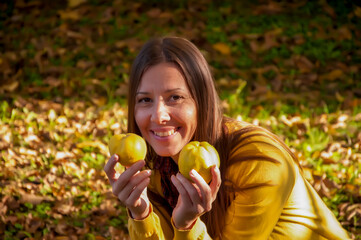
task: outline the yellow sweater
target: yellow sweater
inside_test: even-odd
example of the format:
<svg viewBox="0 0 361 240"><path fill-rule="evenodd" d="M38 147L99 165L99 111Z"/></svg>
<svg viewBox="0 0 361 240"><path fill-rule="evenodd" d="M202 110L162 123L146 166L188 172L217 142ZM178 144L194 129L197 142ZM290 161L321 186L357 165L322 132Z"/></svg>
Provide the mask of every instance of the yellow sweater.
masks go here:
<svg viewBox="0 0 361 240"><path fill-rule="evenodd" d="M291 239L295 240L318 239L350 239L333 214L327 207L314 189L304 178L297 164L282 146L270 136L268 132L260 128L242 135L253 135L245 140L233 139L233 148L229 154L230 160L238 159L253 155L253 158L245 161L238 161L226 170L226 177L243 190L237 192L226 213L226 223L222 233L222 239L258 239ZM211 239L207 232L205 224L199 218L190 230L177 230L171 222L171 212L162 202L162 193L159 172L154 172L148 189L157 194L158 199L151 196L151 211L148 217L142 220L135 220L129 217L128 226L129 232L132 239L177 239L181 240L192 239ZM232 133L249 125L248 124L235 121L227 124L228 130ZM268 157L278 160L274 161L264 160Z"/></svg>

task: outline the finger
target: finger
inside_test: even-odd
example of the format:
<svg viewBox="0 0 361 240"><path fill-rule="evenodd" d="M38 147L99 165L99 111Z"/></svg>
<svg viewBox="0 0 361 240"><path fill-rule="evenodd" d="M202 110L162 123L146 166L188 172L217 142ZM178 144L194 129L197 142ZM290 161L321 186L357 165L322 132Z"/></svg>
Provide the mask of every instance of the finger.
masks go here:
<svg viewBox="0 0 361 240"><path fill-rule="evenodd" d="M199 173L193 169L192 169L189 174L197 186L199 190L201 197L201 198L203 205L208 212L211 208L212 202L212 194L210 186L207 183Z"/></svg>
<svg viewBox="0 0 361 240"><path fill-rule="evenodd" d="M129 179L143 168L145 164L145 161L143 160L141 160L136 162L129 167L127 167L125 171L121 174L119 178L122 178L124 182L125 181L128 179Z"/></svg>
<svg viewBox="0 0 361 240"><path fill-rule="evenodd" d="M180 182L186 191L190 198L192 202L192 203L197 204L201 202L201 195L195 185L194 185L186 178L181 174L179 172L176 176L176 177Z"/></svg>
<svg viewBox="0 0 361 240"><path fill-rule="evenodd" d="M183 202L186 204L191 204L191 201L187 191L186 190L178 178L174 175L172 175L171 178L171 180L173 184L176 188L179 193L180 196L178 197L181 197Z"/></svg>
<svg viewBox="0 0 361 240"><path fill-rule="evenodd" d="M219 189L221 185L222 179L221 181L221 176L219 168L217 166L213 166L211 169L212 175L212 180L210 184L211 191L212 193L213 199L215 199Z"/></svg>
<svg viewBox="0 0 361 240"><path fill-rule="evenodd" d="M134 189L129 196L127 201L130 203L135 203L137 199L138 200L145 189L149 184L150 183L150 179L149 177L144 179L140 182L138 184Z"/></svg>
<svg viewBox="0 0 361 240"><path fill-rule="evenodd" d="M146 163L142 160L135 163L124 171L118 178L118 179L113 180L112 184L113 194L118 195L119 193L130 180L135 174L139 172L144 165Z"/></svg>
<svg viewBox="0 0 361 240"><path fill-rule="evenodd" d="M141 168L143 165L140 163L135 163L120 175L118 179L114 182L112 186L113 192L114 195L118 196L120 192L124 192L125 194L125 190L131 191L132 188L134 188L136 184L144 178L150 176L151 172L150 170L145 170L140 172Z"/></svg>
<svg viewBox="0 0 361 240"><path fill-rule="evenodd" d="M144 170L131 177L131 178L127 183L121 182L118 183L118 180L114 185L115 189L114 189L113 193L116 194L121 201L126 201L129 197L132 192L139 184L141 182L145 179L150 177L151 173L151 171L149 170Z"/></svg>
<svg viewBox="0 0 361 240"><path fill-rule="evenodd" d="M114 169L115 166L119 159L118 155L115 154L111 156L111 157L105 165L103 169L105 172L108 178L111 185L115 182L116 178L115 176L116 172Z"/></svg>

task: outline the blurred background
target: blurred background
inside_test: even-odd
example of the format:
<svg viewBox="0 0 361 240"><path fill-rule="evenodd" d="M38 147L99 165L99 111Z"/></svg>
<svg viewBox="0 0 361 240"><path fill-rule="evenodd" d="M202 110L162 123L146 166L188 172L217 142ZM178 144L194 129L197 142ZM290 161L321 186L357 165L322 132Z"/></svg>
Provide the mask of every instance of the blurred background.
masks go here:
<svg viewBox="0 0 361 240"><path fill-rule="evenodd" d="M281 137L298 157L308 179L353 238L361 240L361 8L359 2L350 0L286 1L258 0L253 1L167 0L132 1L120 0L79 0L57 1L25 0L1 0L0 8L0 235L7 239L127 239L127 213L112 194L106 177L102 169L109 156L107 145L112 134L126 132L127 116L126 96L129 71L133 60L143 44L152 37L165 36L186 37L198 46L210 64L225 114L267 128Z"/></svg>

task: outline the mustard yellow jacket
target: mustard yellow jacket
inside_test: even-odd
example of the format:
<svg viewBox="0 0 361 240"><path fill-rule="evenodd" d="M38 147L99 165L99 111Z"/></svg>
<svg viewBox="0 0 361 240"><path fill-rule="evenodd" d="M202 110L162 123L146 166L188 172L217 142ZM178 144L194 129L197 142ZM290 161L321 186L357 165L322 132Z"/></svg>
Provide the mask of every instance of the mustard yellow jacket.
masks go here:
<svg viewBox="0 0 361 240"><path fill-rule="evenodd" d="M239 161L226 171L226 178L232 181L235 186L242 187L242 191L236 193L234 198L226 213L226 223L222 233L222 239L254 239L258 240L267 239L291 239L295 240L318 239L350 239L347 233L341 226L333 214L327 207L314 189L304 178L298 165L281 145L271 137L265 137L271 135L266 131L260 128L247 133L253 135L242 142L235 139L229 157L233 159L249 156L254 156L246 161ZM171 212L162 202L162 198L155 202L152 196L151 211L147 218L140 220L135 220L129 217L128 226L131 239L174 239L178 240L197 239L211 239L207 232L206 225L198 218L191 230L177 230L171 222ZM163 194L161 189L160 176L159 172L154 172L151 178L149 189L161 198ZM235 121L227 124L229 134L249 125L245 123ZM278 161L264 161L265 157L270 157ZM261 132L258 136L255 132Z"/></svg>

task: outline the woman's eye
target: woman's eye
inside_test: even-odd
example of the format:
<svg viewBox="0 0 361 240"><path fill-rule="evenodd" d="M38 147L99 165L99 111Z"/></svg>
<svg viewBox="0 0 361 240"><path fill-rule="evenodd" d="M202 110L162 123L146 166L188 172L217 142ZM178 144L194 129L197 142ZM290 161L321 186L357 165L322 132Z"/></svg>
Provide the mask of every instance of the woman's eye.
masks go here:
<svg viewBox="0 0 361 240"><path fill-rule="evenodd" d="M172 101L179 101L177 100L183 99L183 97L178 95L172 95L171 98Z"/></svg>
<svg viewBox="0 0 361 240"><path fill-rule="evenodd" d="M138 103L146 103L151 102L151 99L149 98L142 98L138 100Z"/></svg>

